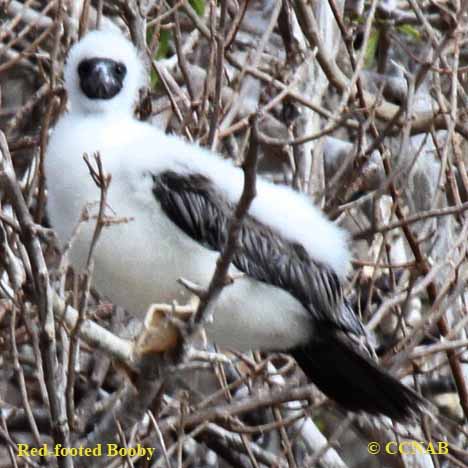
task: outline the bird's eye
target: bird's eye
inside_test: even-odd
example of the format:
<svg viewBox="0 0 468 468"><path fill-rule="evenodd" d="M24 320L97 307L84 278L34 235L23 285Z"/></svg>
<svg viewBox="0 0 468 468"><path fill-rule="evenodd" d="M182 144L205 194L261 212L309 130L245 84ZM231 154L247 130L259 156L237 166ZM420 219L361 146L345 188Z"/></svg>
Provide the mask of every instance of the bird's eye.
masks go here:
<svg viewBox="0 0 468 468"><path fill-rule="evenodd" d="M125 65L122 63L116 63L114 69L116 74L120 77L124 77L127 71Z"/></svg>
<svg viewBox="0 0 468 468"><path fill-rule="evenodd" d="M78 73L80 77L87 76L91 71L91 64L89 60L84 60L82 61L81 61L78 67Z"/></svg>

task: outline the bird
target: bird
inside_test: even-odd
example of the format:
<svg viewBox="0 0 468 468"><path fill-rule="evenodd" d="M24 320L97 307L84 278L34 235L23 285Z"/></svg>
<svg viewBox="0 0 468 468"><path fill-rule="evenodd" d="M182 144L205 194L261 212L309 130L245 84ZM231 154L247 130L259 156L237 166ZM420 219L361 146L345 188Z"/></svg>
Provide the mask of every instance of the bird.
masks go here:
<svg viewBox="0 0 468 468"><path fill-rule="evenodd" d="M70 48L64 68L64 83L70 108L57 120L47 147L44 167L47 184L47 215L63 246L71 238L85 205L92 211L100 197L100 191L90 176L82 155L99 153L104 169L112 177L107 194L107 209L127 222L111 224L102 231L94 252L94 284L99 292L138 317L142 317L152 303L189 301L190 293L178 280L183 277L205 289L209 285L219 255L226 243L229 224L242 192L244 178L242 170L230 161L213 152L137 119L134 112L139 93L147 79L142 56L123 33L103 30L90 31ZM348 234L324 215L306 195L285 185L275 184L257 176L257 192L241 225L238 244L229 272L235 280L223 289L214 307L212 320L205 325L208 338L219 346L239 350L281 351L293 355L309 380L344 409L403 420L413 417L425 400L381 367L371 355L364 326L342 292L350 269L350 251ZM74 267L81 270L86 264L94 230L93 215L77 229L69 256Z"/></svg>

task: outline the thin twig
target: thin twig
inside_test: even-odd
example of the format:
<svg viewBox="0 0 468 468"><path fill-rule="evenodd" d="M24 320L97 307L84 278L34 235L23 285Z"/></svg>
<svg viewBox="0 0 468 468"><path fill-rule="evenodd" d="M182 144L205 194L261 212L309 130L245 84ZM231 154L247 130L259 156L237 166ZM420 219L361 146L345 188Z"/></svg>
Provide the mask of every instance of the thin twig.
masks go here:
<svg viewBox="0 0 468 468"><path fill-rule="evenodd" d="M202 295L197 311L194 315L193 320L194 325L200 324L206 320L212 312L214 304L221 293L226 284L229 267L236 251L239 240L239 236L243 221L256 194L256 170L258 157L257 123L257 118L253 117L251 121L251 133L250 148L243 164L244 176L244 187L239 202L236 207L230 222L226 244L223 249L216 263L215 271L205 294Z"/></svg>

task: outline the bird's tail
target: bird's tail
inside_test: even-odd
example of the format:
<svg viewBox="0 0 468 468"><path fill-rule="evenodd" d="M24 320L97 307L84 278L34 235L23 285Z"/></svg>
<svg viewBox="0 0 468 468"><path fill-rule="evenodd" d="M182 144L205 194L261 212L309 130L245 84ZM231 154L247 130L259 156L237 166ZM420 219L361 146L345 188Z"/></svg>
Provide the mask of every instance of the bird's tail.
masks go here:
<svg viewBox="0 0 468 468"><path fill-rule="evenodd" d="M422 410L426 405L423 399L415 392L401 383L381 368L352 343L351 339L340 335L338 331L325 331L326 336L321 335L320 342L314 342L291 351L300 366L311 381L316 384L319 389L346 409L353 411L364 411L371 414L380 414L385 415L395 420L407 420Z"/></svg>

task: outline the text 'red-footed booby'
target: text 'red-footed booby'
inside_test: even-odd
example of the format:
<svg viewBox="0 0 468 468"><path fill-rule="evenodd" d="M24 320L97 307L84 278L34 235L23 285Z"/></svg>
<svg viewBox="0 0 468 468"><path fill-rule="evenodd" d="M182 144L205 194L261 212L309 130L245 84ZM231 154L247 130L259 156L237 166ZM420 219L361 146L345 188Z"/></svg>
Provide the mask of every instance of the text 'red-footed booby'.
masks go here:
<svg viewBox="0 0 468 468"><path fill-rule="evenodd" d="M243 189L243 172L221 157L176 136L167 135L153 126L135 119L133 109L140 88L144 83L144 67L133 45L118 33L95 31L89 33L70 49L65 69L65 84L71 109L58 120L46 153L45 168L48 187L48 217L63 243L69 239L85 205L99 200L100 194L83 159L83 154L100 153L104 168L112 177L106 202L117 216L131 218L130 222L113 225L103 230L94 255L94 282L99 291L134 314L144 314L152 303L188 300L188 292L177 280L182 277L206 288L212 276L217 258L226 241L229 221ZM328 220L305 196L285 187L257 180L257 193L243 224L231 271L237 280L224 288L215 306L213 320L206 327L209 338L219 345L241 350L258 349L290 352L310 379L326 394L347 409L403 419L412 414L422 402L418 395L379 367L358 343L365 335L363 326L344 298L342 286L350 262L345 232ZM70 254L73 265L83 268L88 255L95 223L89 222L81 227Z"/></svg>

